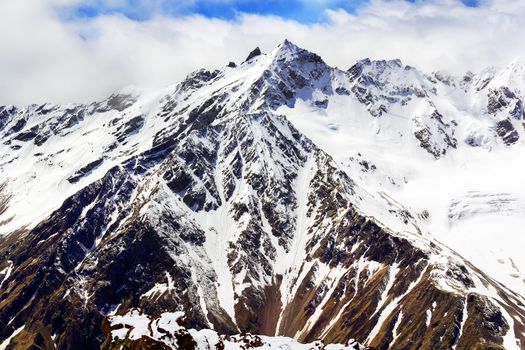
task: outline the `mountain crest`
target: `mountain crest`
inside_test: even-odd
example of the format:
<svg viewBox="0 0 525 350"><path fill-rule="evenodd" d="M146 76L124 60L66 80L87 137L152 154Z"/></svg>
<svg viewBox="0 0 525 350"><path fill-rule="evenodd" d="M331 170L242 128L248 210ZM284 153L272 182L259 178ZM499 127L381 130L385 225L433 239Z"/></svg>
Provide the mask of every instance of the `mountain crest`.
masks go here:
<svg viewBox="0 0 525 350"><path fill-rule="evenodd" d="M324 63L321 57L316 54L311 52L296 45L287 39L286 39L281 43L268 55L272 61L278 64L285 62L289 63L293 62L306 63L304 62L316 63Z"/></svg>

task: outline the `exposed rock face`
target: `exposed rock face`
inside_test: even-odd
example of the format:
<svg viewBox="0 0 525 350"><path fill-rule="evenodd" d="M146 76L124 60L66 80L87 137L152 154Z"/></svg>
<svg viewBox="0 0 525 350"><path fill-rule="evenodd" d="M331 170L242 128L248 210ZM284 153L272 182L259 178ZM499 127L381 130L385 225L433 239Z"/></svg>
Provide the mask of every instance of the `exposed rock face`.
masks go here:
<svg viewBox="0 0 525 350"><path fill-rule="evenodd" d="M518 131L514 127L511 122L509 118L502 120L497 122L495 129L496 134L499 136L506 145L510 145L514 144L519 140L519 136Z"/></svg>
<svg viewBox="0 0 525 350"><path fill-rule="evenodd" d="M155 100L155 108L148 112L141 103L151 105L152 96L143 101L129 94L112 95L108 100L86 106L31 106L22 111L13 107L0 107L2 138L12 146L33 142L36 150L52 138L102 133L105 143L90 145L97 157L81 164L65 163L67 150L53 148L36 156L36 164L47 163L74 190L42 220L0 238L0 340L11 338L12 347L100 348L168 346L154 337L115 340L107 328L110 317L137 309L154 319L167 312L183 311L187 328L212 329L225 336L242 332L293 337L302 342L346 343L351 339L378 349L445 349L504 348L504 337L515 336L524 343L525 299L503 287L450 250L427 237L406 232L419 228L413 214L362 189L328 154L299 132L278 110L306 99L319 109L327 109L333 96L353 99L368 110L373 118L385 118L398 106L416 101L428 107L420 116L408 120L410 142L420 142L422 149L438 159L456 148L455 122L438 111L429 96L431 81L408 87L396 87L388 81L390 74L413 74L398 61L362 61L345 73L325 65L321 58L286 41L269 55L257 54L235 69L252 72L234 80L226 71L197 71ZM370 205L378 206L399 230L392 229L365 210ZM0 216L7 212L11 198L6 187L0 187ZM183 331L175 337L179 348L194 348L190 334ZM13 153L2 157L3 166L16 163L23 153Z"/></svg>
<svg viewBox="0 0 525 350"><path fill-rule="evenodd" d="M249 61L253 58L258 56L262 54L260 49L261 48L257 47L252 51L251 51L249 55L247 57L245 61Z"/></svg>
<svg viewBox="0 0 525 350"><path fill-rule="evenodd" d="M489 91L488 98L487 111L492 114L496 114L498 112L509 108L511 112L510 114L516 119L521 120L523 119L523 101L512 91L507 87L504 86L497 89L492 89Z"/></svg>

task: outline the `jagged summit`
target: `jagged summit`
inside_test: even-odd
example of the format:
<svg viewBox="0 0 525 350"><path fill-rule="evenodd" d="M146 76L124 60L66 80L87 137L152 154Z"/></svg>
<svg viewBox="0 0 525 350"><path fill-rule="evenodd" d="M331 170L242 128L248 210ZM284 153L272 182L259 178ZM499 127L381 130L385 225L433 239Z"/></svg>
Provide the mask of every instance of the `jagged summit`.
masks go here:
<svg viewBox="0 0 525 350"><path fill-rule="evenodd" d="M302 61L316 61L323 62L320 56L305 49L301 48L293 43L287 39L285 40L268 53L262 53L259 47L257 47L252 51L250 53L244 62L249 62L256 57L260 57L266 60L269 64L280 65L278 64L288 63L299 60Z"/></svg>
<svg viewBox="0 0 525 350"><path fill-rule="evenodd" d="M287 39L285 39L285 40L274 48L271 52L270 56L273 56L277 58L286 58L286 56L290 57L294 57L301 54L312 54L312 53L296 45Z"/></svg>
<svg viewBox="0 0 525 350"><path fill-rule="evenodd" d="M257 47L252 51L251 51L249 55L247 57L245 61L246 62L250 61L253 58L258 56L262 54L260 49L261 48Z"/></svg>

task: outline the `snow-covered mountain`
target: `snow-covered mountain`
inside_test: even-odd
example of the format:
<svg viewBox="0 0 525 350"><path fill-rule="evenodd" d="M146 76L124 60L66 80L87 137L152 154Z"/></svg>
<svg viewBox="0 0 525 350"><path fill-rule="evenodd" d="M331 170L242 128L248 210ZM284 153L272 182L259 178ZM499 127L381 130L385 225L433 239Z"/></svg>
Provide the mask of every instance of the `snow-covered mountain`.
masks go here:
<svg viewBox="0 0 525 350"><path fill-rule="evenodd" d="M525 260L522 256L525 203L520 158L524 152L523 101L525 64L518 61L503 69L491 69L459 78L440 73L425 74L398 61L361 61L345 71L328 66L321 58L286 41L266 55L255 49L243 63L214 71L199 70L173 86L152 93L127 89L91 105L0 106L0 231L0 349L33 346L65 349L157 345L186 348L159 324L179 315L172 331L194 338L192 345L238 333L289 337L299 342L348 343L351 339L374 349L522 349L525 345ZM301 347L291 339L267 338L269 349L283 341L290 347ZM119 322L131 322L142 330L135 332Z"/></svg>

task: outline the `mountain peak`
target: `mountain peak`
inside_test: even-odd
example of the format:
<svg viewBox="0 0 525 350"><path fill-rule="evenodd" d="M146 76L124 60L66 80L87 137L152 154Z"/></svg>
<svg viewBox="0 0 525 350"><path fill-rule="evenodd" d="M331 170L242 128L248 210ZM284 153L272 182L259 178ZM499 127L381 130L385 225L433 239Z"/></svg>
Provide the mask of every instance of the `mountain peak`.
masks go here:
<svg viewBox="0 0 525 350"><path fill-rule="evenodd" d="M296 45L292 42L287 39L284 39L284 41L278 45L278 48L283 49L294 51L298 50L302 50L301 48Z"/></svg>
<svg viewBox="0 0 525 350"><path fill-rule="evenodd" d="M320 56L314 53L300 47L296 45L287 39L285 39L282 43L277 46L269 55L274 62L294 61L298 59L303 62L322 63L324 64L324 62Z"/></svg>
<svg viewBox="0 0 525 350"><path fill-rule="evenodd" d="M276 47L273 51L277 54L281 55L286 54L295 54L306 50L303 49L299 47L287 39L286 39Z"/></svg>

